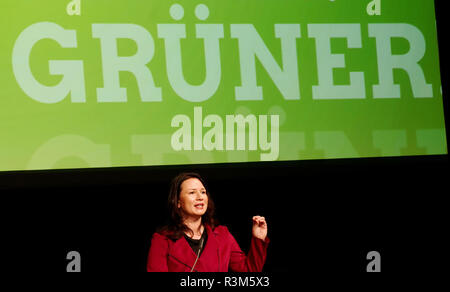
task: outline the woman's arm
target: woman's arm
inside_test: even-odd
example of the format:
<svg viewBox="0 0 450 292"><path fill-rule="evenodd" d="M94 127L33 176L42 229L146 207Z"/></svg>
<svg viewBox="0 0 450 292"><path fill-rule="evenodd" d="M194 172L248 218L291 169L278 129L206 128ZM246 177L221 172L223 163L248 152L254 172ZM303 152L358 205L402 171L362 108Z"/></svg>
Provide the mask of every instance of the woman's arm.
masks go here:
<svg viewBox="0 0 450 292"><path fill-rule="evenodd" d="M167 238L155 232L152 237L151 244L148 256L147 265L147 272L168 272L167 260L168 252L168 243Z"/></svg>
<svg viewBox="0 0 450 292"><path fill-rule="evenodd" d="M235 272L261 272L263 268L266 259L268 243L271 242L267 236L267 225L264 218L265 217L255 216L254 215L253 220L252 237L249 252L247 256L245 254L240 248L233 236L229 234L232 247L231 246L230 269Z"/></svg>

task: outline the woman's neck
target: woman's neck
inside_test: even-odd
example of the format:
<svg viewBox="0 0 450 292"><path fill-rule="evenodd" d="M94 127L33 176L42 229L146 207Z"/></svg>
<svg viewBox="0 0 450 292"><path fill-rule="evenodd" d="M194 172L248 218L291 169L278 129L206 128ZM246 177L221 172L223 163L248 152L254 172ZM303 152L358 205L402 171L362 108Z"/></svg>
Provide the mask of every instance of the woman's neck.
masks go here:
<svg viewBox="0 0 450 292"><path fill-rule="evenodd" d="M187 218L183 221L186 226L191 229L194 233L192 237L194 239L198 239L201 237L204 227L203 228L201 217L195 218L190 217L188 218ZM187 234L188 236L191 234Z"/></svg>

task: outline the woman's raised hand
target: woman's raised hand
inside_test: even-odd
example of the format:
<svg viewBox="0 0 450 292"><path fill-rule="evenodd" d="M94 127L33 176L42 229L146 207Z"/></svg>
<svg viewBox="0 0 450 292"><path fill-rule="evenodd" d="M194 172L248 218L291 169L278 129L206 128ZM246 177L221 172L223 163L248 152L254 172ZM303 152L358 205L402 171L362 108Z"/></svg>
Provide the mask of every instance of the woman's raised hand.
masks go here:
<svg viewBox="0 0 450 292"><path fill-rule="evenodd" d="M265 218L261 216L253 216L252 221L253 219L252 235L255 237L260 239L264 241L266 239L267 233L268 228L267 225Z"/></svg>

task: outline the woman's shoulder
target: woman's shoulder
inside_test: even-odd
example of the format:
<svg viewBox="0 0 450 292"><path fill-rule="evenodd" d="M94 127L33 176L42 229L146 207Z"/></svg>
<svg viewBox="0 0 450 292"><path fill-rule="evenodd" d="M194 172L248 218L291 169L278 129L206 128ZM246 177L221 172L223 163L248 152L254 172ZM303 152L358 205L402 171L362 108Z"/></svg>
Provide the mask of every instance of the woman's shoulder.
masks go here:
<svg viewBox="0 0 450 292"><path fill-rule="evenodd" d="M152 240L164 240L168 239L168 234L164 233L166 232L157 231L152 234Z"/></svg>
<svg viewBox="0 0 450 292"><path fill-rule="evenodd" d="M228 235L230 233L228 229L225 225L217 225L219 226L215 226L215 229L214 227L213 232L217 235Z"/></svg>
<svg viewBox="0 0 450 292"><path fill-rule="evenodd" d="M152 238L155 240L171 240L173 241L178 239L173 237L175 237L175 232L163 228L153 233ZM224 225L219 225L212 227L208 225L209 229L210 227L212 231L215 235L224 236L228 236L230 233L229 229Z"/></svg>
<svg viewBox="0 0 450 292"><path fill-rule="evenodd" d="M174 237L174 232L170 230L166 227L162 227L164 228L160 228L153 233L152 238L158 240L163 240L172 239L173 235Z"/></svg>

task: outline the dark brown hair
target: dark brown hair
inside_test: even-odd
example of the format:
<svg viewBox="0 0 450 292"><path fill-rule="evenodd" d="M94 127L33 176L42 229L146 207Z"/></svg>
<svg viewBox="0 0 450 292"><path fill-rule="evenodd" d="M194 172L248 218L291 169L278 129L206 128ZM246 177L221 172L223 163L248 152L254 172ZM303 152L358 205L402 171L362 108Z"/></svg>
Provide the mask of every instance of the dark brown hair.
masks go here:
<svg viewBox="0 0 450 292"><path fill-rule="evenodd" d="M168 201L169 220L167 225L159 229L158 232L165 235L172 240L176 240L183 236L184 232L193 233L193 231L183 223L181 209L177 207L180 196L181 186L184 181L191 178L196 178L202 183L205 188L208 199L208 204L207 209L204 215L202 215L202 224L208 224L213 230L217 225L217 221L215 218L215 210L214 203L204 180L198 173L190 172L185 172L179 174L172 179L169 192Z"/></svg>

